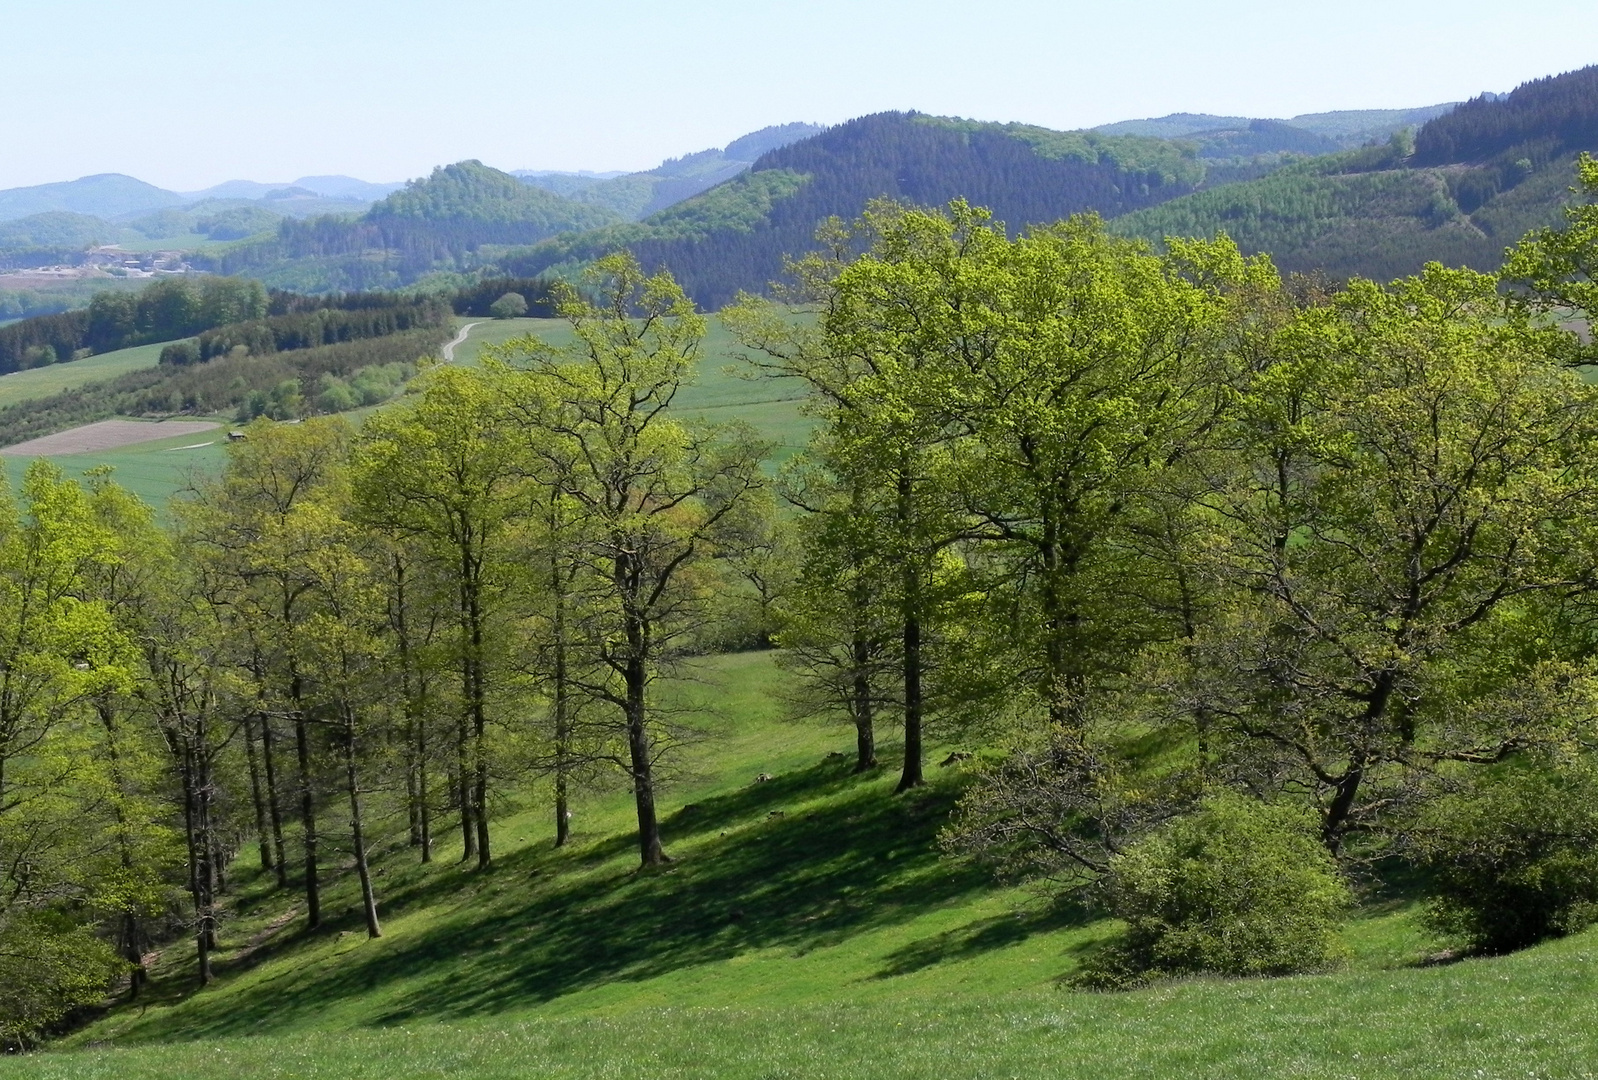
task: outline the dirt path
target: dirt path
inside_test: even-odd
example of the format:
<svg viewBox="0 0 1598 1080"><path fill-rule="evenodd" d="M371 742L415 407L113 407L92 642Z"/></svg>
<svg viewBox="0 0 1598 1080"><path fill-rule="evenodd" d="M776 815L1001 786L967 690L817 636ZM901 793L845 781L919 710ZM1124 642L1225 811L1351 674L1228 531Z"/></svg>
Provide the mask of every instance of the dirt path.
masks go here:
<svg viewBox="0 0 1598 1080"><path fill-rule="evenodd" d="M447 363L453 361L455 348L466 341L471 330L482 323L472 322L462 327L454 339L443 345L441 352L442 360Z"/></svg>

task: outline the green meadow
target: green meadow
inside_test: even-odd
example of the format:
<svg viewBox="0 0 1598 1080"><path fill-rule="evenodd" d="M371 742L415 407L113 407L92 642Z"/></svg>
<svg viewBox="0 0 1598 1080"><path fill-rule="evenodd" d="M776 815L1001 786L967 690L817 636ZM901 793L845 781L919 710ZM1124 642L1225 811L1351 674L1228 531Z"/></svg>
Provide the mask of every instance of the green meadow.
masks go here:
<svg viewBox="0 0 1598 1080"><path fill-rule="evenodd" d="M699 734L663 804L669 867L638 872L627 793L613 785L589 792L576 804L574 845L552 849L549 798L534 786L495 821L496 865L485 873L458 864L459 839L441 829L436 862L422 866L392 822L377 865L385 937L367 941L348 868L323 900L334 917L315 934L301 930L292 898L272 892L248 848L233 867L243 886L223 930L217 983L196 994L187 943L168 945L145 1000L116 1009L48 1052L0 1061L0 1077L188 1080L203 1077L766 1077L1574 1077L1591 1075L1598 1058L1598 936L1584 935L1507 957L1427 966L1439 945L1420 929L1410 900L1373 889L1345 936L1351 955L1342 971L1276 980L1185 980L1125 994L1082 993L1062 985L1086 954L1114 932L1116 924L1077 904L1024 889L998 887L980 870L942 857L935 836L963 782L958 766L935 769L928 789L894 797L894 744L885 739L883 769L860 777L851 772L849 727L792 717L772 653L745 653L703 661L675 686L676 704Z"/></svg>
<svg viewBox="0 0 1598 1080"><path fill-rule="evenodd" d="M169 343L156 343L88 357L79 360L16 372L0 376L0 407L73 389L89 382L108 379L133 371L157 366L161 350Z"/></svg>

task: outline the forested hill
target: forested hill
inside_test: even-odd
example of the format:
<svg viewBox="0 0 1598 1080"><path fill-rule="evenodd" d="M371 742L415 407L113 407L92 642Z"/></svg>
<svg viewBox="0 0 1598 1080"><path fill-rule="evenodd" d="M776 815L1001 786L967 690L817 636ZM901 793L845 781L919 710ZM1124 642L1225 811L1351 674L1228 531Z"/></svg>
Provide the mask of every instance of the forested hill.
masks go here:
<svg viewBox="0 0 1598 1080"><path fill-rule="evenodd" d="M1157 139L961 121L897 112L862 117L765 154L742 176L638 223L554 240L506 258L502 264L511 273L532 274L591 258L620 246L630 247L646 266L668 266L702 307L720 307L741 289L757 290L781 274L784 256L808 250L818 223L831 216L854 218L872 198L884 196L932 206L959 196L988 207L1013 226L1053 220L1091 208L1108 217L1157 204L1197 189L1205 173L1194 146Z"/></svg>
<svg viewBox="0 0 1598 1080"><path fill-rule="evenodd" d="M436 168L427 179L415 180L378 202L359 218L328 216L282 221L275 236L246 241L222 252L196 257L196 264L220 273L255 275L276 286L314 290L389 287L405 284L432 270L467 268L484 245L526 245L568 230L590 230L622 220L610 208L573 201L472 160Z"/></svg>
<svg viewBox="0 0 1598 1080"><path fill-rule="evenodd" d="M1371 147L1291 165L1261 179L1205 191L1126 216L1114 224L1115 230L1157 241L1166 236L1212 235L1224 229L1247 251L1268 251L1284 269L1387 279L1414 272L1430 260L1488 270L1497 266L1505 248L1530 229L1557 223L1574 181L1574 160L1581 151L1598 151L1598 65L1525 84L1504 96L1483 95L1425 123L1410 142L1399 135L1387 147Z"/></svg>

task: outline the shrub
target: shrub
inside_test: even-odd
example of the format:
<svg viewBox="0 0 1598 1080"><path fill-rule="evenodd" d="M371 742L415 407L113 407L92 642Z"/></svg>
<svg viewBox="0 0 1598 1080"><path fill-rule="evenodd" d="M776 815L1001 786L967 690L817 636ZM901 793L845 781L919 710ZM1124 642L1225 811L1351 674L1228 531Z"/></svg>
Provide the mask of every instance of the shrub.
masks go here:
<svg viewBox="0 0 1598 1080"><path fill-rule="evenodd" d="M1352 899L1333 859L1318 839L1310 816L1292 807L1267 805L1232 793L1208 798L1195 813L1173 821L1139 841L1111 862L1109 888L1115 913L1127 922L1125 936L1091 960L1079 983L1102 988L1134 985L1154 976L1204 972L1244 976L1277 975L1328 968L1341 954L1337 929Z"/></svg>
<svg viewBox="0 0 1598 1080"><path fill-rule="evenodd" d="M1496 770L1466 790L1445 796L1429 804L1415 833L1420 861L1432 873L1428 922L1439 931L1461 937L1470 948L1485 952L1504 952L1583 929L1598 920L1598 772L1590 761L1570 764L1522 763Z"/></svg>
<svg viewBox="0 0 1598 1080"><path fill-rule="evenodd" d="M114 978L127 967L104 942L70 920L48 911L0 916L0 1049L12 1051L29 1045L39 1033L73 1009L102 1001Z"/></svg>
<svg viewBox="0 0 1598 1080"><path fill-rule="evenodd" d="M490 314L497 319L504 319L524 316L528 310L527 300L521 294L513 292L507 292L492 303L489 308Z"/></svg>
<svg viewBox="0 0 1598 1080"><path fill-rule="evenodd" d="M165 346L160 353L159 360L160 365L175 366L187 366L201 362L200 350L194 340L185 340Z"/></svg>

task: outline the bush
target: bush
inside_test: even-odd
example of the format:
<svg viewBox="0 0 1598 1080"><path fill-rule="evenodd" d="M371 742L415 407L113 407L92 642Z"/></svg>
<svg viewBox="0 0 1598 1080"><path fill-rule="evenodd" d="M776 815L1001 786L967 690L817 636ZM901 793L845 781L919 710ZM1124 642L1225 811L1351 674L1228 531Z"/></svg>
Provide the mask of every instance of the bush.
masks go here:
<svg viewBox="0 0 1598 1080"><path fill-rule="evenodd" d="M193 340L185 340L165 346L160 353L159 360L160 365L175 366L187 366L201 362L201 358L199 348Z"/></svg>
<svg viewBox="0 0 1598 1080"><path fill-rule="evenodd" d="M497 319L504 319L524 316L528 310L528 303L523 295L513 292L507 292L492 303L489 309L491 315Z"/></svg>
<svg viewBox="0 0 1598 1080"><path fill-rule="evenodd" d="M1495 771L1467 790L1440 798L1427 807L1415 835L1420 861L1432 874L1428 922L1440 932L1460 936L1471 949L1486 952L1505 952L1578 931L1598 920L1598 772L1590 761L1571 764L1521 763Z"/></svg>
<svg viewBox="0 0 1598 1080"><path fill-rule="evenodd" d="M1294 808L1267 805L1232 793L1208 798L1194 814L1173 820L1111 861L1109 887L1115 913L1128 923L1124 939L1095 956L1078 982L1101 989L1134 985L1155 976L1205 972L1241 976L1277 975L1328 968L1342 954L1337 929L1352 899L1334 861L1319 840L1309 816Z"/></svg>
<svg viewBox="0 0 1598 1080"><path fill-rule="evenodd" d="M127 968L108 945L68 919L47 911L0 917L0 1048L10 1052L30 1045L40 1032L74 1009L101 1001L115 977Z"/></svg>

